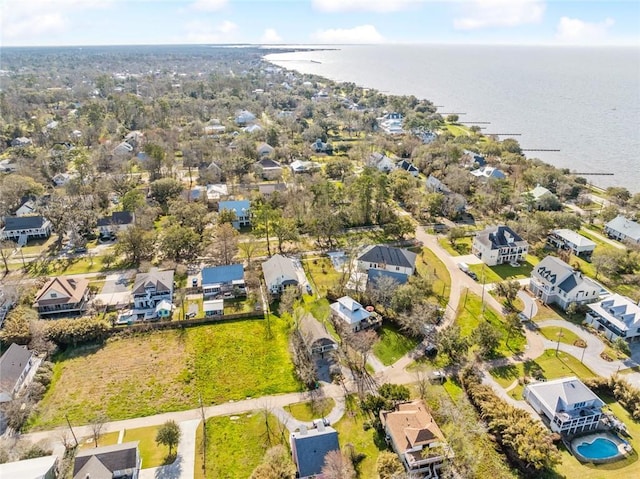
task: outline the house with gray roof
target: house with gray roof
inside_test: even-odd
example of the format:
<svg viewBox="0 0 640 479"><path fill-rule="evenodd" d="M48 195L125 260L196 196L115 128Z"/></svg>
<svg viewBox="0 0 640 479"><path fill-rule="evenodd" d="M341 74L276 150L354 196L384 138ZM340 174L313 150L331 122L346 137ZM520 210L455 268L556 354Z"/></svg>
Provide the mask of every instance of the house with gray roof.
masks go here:
<svg viewBox="0 0 640 479"><path fill-rule="evenodd" d="M575 255L586 259L590 258L596 246L596 243L574 231L567 229L556 229L549 234L547 238L548 243L557 248L570 251Z"/></svg>
<svg viewBox="0 0 640 479"><path fill-rule="evenodd" d="M596 429L602 415L601 409L605 403L576 377L567 377L549 381L528 384L524 390L524 398L542 418L544 423L554 432L567 435Z"/></svg>
<svg viewBox="0 0 640 479"><path fill-rule="evenodd" d="M250 226L251 219L250 202L249 200L236 200L234 201L231 200L227 201L220 201L218 205L218 212L225 210L234 211L236 218L232 223L232 225L235 229L239 229L242 227Z"/></svg>
<svg viewBox="0 0 640 479"><path fill-rule="evenodd" d="M262 263L262 270L266 286L271 293L276 295L282 293L285 287L292 286L298 286L299 282L298 274L293 260L277 253L266 261Z"/></svg>
<svg viewBox="0 0 640 479"><path fill-rule="evenodd" d="M166 317L170 316L170 307L168 311L166 306L170 306L172 302L174 286L174 270L161 271L156 268L151 268L148 273L137 273L132 291L133 301L133 313L139 319L146 320Z"/></svg>
<svg viewBox="0 0 640 479"><path fill-rule="evenodd" d="M20 245L24 245L30 240L48 238L51 233L52 225L48 220L41 216L22 216L18 217L4 217L5 226L0 231L0 239L5 240L12 240L17 241Z"/></svg>
<svg viewBox="0 0 640 479"><path fill-rule="evenodd" d="M364 251L357 259L357 266L360 271L368 272L372 270L378 270L382 272L387 272L396 275L404 276L404 280L400 279L402 283L406 282L410 276L414 274L417 255L409 250L383 245L374 245L367 247Z"/></svg>
<svg viewBox="0 0 640 479"><path fill-rule="evenodd" d="M507 226L503 225L499 225L486 228L475 236L472 245L472 252L486 264L489 266L494 266L499 264L520 262L525 260L528 250L528 243L520 237L517 233Z"/></svg>
<svg viewBox="0 0 640 479"><path fill-rule="evenodd" d="M34 364L34 357L33 352L22 346L12 343L0 358L0 403L11 401L25 385L28 374Z"/></svg>
<svg viewBox="0 0 640 479"><path fill-rule="evenodd" d="M75 458L73 470L73 479L138 479L140 470L142 463L138 447L139 441L138 441L94 448L79 450Z"/></svg>
<svg viewBox="0 0 640 479"><path fill-rule="evenodd" d="M585 321L603 333L609 340L614 341L620 338L629 342L640 342L640 305L625 296L614 294L598 302L594 303L588 305L589 310L586 315Z"/></svg>
<svg viewBox="0 0 640 479"><path fill-rule="evenodd" d="M499 169L495 167L491 166L484 166L477 169L470 171L470 174L480 179L487 180L506 179L506 174Z"/></svg>
<svg viewBox="0 0 640 479"><path fill-rule="evenodd" d="M280 163L272 159L268 158L263 158L256 163L257 168L260 172L262 177L267 180L273 180L281 178L282 176L283 169Z"/></svg>
<svg viewBox="0 0 640 479"><path fill-rule="evenodd" d="M305 425L300 426L300 431L290 433L290 443L293 459L297 469L296 477L301 479L321 477L320 475L325 461L325 457L330 451L340 451L337 431L329 426L325 426L322 420L314 421L315 428L309 429Z"/></svg>
<svg viewBox="0 0 640 479"><path fill-rule="evenodd" d="M369 311L360 304L359 302L348 296L343 296L330 305L331 313L334 317L340 320L346 324L348 328L355 332L371 328L375 328L381 325L382 321L381 317L373 311Z"/></svg>
<svg viewBox="0 0 640 479"><path fill-rule="evenodd" d="M58 475L58 458L55 454L41 457L0 464L0 478L39 479L55 479Z"/></svg>
<svg viewBox="0 0 640 479"><path fill-rule="evenodd" d="M542 210L559 210L562 206L556 195L546 188L538 184L536 187L531 190L524 193L523 198L527 207Z"/></svg>
<svg viewBox="0 0 640 479"><path fill-rule="evenodd" d="M535 266L531 274L530 285L531 292L545 304L557 304L565 311L571 303L582 304L592 303L599 299L602 287L560 259L552 256L548 256Z"/></svg>
<svg viewBox="0 0 640 479"><path fill-rule="evenodd" d="M630 220L623 216L619 215L605 225L604 232L611 238L621 241L627 240L640 245L640 224L634 221Z"/></svg>
<svg viewBox="0 0 640 479"><path fill-rule="evenodd" d="M376 152L370 155L366 162L366 165L377 169L382 172L388 173L396 169L396 161L382 153Z"/></svg>

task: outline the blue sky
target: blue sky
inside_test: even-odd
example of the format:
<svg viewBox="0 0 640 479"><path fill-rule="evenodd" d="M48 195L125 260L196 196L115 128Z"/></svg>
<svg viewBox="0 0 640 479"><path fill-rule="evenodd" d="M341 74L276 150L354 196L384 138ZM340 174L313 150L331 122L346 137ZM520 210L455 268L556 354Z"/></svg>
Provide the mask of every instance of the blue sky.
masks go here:
<svg viewBox="0 0 640 479"><path fill-rule="evenodd" d="M444 43L572 45L640 45L640 0L299 0L0 0L0 41L5 46L147 44L224 43L313 44L382 43Z"/></svg>

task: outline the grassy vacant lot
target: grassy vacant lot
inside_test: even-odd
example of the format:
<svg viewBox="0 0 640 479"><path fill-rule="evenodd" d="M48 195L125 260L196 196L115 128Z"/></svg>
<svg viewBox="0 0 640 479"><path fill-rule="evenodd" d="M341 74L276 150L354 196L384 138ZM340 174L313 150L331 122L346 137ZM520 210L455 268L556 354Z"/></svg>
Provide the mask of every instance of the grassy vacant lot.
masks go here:
<svg viewBox="0 0 640 479"><path fill-rule="evenodd" d="M169 452L169 447L159 444L155 441L160 426L151 426L147 427L125 430L123 442L139 441L139 447L142 460L142 468L150 468L160 466L166 463ZM175 455L175 447L173 452Z"/></svg>
<svg viewBox="0 0 640 479"><path fill-rule="evenodd" d="M410 248L410 250L417 253L418 257L416 261L416 268L420 276L433 279L433 293L447 298L450 290L451 279L448 270L442 261L428 248L423 248Z"/></svg>
<svg viewBox="0 0 640 479"><path fill-rule="evenodd" d="M542 355L534 361L527 361L523 363L513 364L494 368L489 372L503 388L506 388L516 380L525 376L530 377L535 375L545 379L550 380L568 376L576 376L580 378L585 378L597 376L591 370L574 357L559 350L557 357L555 350L546 350ZM519 385L515 388L508 393L515 399L522 400L523 386Z"/></svg>
<svg viewBox="0 0 640 479"><path fill-rule="evenodd" d="M386 366L393 364L405 354L415 348L418 343L416 339L410 338L402 334L395 324L385 321L382 326L378 331L379 339L373 347L373 351L377 358Z"/></svg>
<svg viewBox="0 0 640 479"><path fill-rule="evenodd" d="M565 328L554 326L546 326L539 329L540 333L546 338L552 341L559 341L566 344L570 345L574 345L579 346L575 342L581 341L580 337L573 332Z"/></svg>
<svg viewBox="0 0 640 479"><path fill-rule="evenodd" d="M296 419L302 421L312 421L315 419L322 418L328 415L335 406L335 401L331 398L324 398L317 401L314 405L311 401L297 402L283 408L292 415Z"/></svg>
<svg viewBox="0 0 640 479"><path fill-rule="evenodd" d="M349 396L347 403L347 411L341 420L332 426L338 431L340 444L342 448L347 444L353 444L356 453L361 453L366 456L358 465L357 470L360 478L373 478L377 477L376 468L376 461L380 451L387 450L387 446L384 439L384 435L380 434L374 427L364 430L364 422L370 422L372 418L364 414L356 404L357 400L354 396Z"/></svg>
<svg viewBox="0 0 640 479"><path fill-rule="evenodd" d="M520 267L513 267L509 264L503 264L490 267L480 264L470 265L470 269L478 275L478 281L482 283L484 274L484 282L487 283L500 282L509 279L518 279L529 278L534 266L540 261L537 257L531 255L527 255L526 260Z"/></svg>
<svg viewBox="0 0 640 479"><path fill-rule="evenodd" d="M203 442L203 430L202 425L197 429L194 479L246 479L261 462L267 447L267 430L265 416L262 412L255 411L251 413L238 416L227 416L210 418L206 422L206 474L203 470L203 460L202 456ZM288 435L274 416L268 415L269 428L271 432L271 444L275 445L286 442Z"/></svg>
<svg viewBox="0 0 640 479"><path fill-rule="evenodd" d="M471 253L472 247L472 237L464 237L455 241L453 247L450 241L446 238L440 238L438 241L441 247L445 249L450 255L455 256L466 255Z"/></svg>
<svg viewBox="0 0 640 479"><path fill-rule="evenodd" d="M498 314L491 308L485 305L484 312L484 319L493 325L502 335L499 346L496 351L497 354L503 356L509 356L523 351L526 341L524 334L520 331L512 332L509 337L506 325ZM467 290L464 294L460 304L456 321L460 328L463 336L470 337L483 319L482 306L481 298ZM507 337L510 338L507 344Z"/></svg>
<svg viewBox="0 0 640 479"><path fill-rule="evenodd" d="M588 464L582 464L572 455L565 449L561 447L562 457L562 462L557 466L555 470L564 477L569 478L592 479L611 479L636 478L640 477L640 462L638 454L640 450L640 423L633 420L625 409L611 397L601 395L600 398L606 403L608 408L620 419L625 423L631 436L628 440L634 448L634 453L627 459L609 464L598 465Z"/></svg>
<svg viewBox="0 0 640 479"><path fill-rule="evenodd" d="M66 352L56 358L52 384L38 408L39 413L29 422L33 428L45 428L62 425L66 413L73 424L87 423L95 414L104 413L112 420L123 419L197 407L199 393L206 405L257 396L295 391L300 387L294 376L293 366L289 357L286 324L275 316L271 322L272 338L266 338L265 323L261 320L247 320L202 326L181 330L162 331L112 339L102 346L80 348Z"/></svg>
<svg viewBox="0 0 640 479"><path fill-rule="evenodd" d="M328 289L335 287L343 274L335 270L329 257L320 257L318 258L314 258L304 259L302 262L303 268L312 282L316 293L322 296L326 295Z"/></svg>

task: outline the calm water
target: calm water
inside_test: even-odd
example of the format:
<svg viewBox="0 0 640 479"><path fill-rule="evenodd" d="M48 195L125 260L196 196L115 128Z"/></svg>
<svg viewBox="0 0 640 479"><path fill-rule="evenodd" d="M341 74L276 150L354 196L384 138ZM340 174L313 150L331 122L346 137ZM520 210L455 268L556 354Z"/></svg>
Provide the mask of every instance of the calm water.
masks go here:
<svg viewBox="0 0 640 479"><path fill-rule="evenodd" d="M537 157L556 166L582 173L613 172L615 176L586 176L589 181L600 186L621 185L634 192L640 192L640 48L593 48L397 45L380 46L345 46L335 50L300 52L268 55L267 59L280 66L304 73L316 74L337 81L347 81L392 94L413 95L433 101L442 113L461 112L460 121L491 122L482 126L485 133L521 133L515 137L525 149L559 149L561 152L528 152L527 157Z"/></svg>
<svg viewBox="0 0 640 479"><path fill-rule="evenodd" d="M577 452L586 458L595 459L601 459L615 456L619 453L617 445L608 439L598 437L591 443L584 442L577 446Z"/></svg>

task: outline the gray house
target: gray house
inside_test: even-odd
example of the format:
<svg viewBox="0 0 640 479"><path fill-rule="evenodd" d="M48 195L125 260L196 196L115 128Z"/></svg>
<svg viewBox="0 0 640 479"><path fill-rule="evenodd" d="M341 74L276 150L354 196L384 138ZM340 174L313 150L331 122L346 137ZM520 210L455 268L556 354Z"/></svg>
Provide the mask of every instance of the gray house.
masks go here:
<svg viewBox="0 0 640 479"><path fill-rule="evenodd" d="M313 423L317 426L313 429L308 429L303 424L300 428L299 432L293 432L290 436L290 442L293 459L297 469L296 477L301 479L317 477L321 473L324 463L325 457L329 452L339 450L338 434L336 430L328 426L325 426L322 420L318 420Z"/></svg>
<svg viewBox="0 0 640 479"><path fill-rule="evenodd" d="M604 232L610 237L621 241L628 240L640 245L640 224L628 219L621 215L619 215L605 225Z"/></svg>
<svg viewBox="0 0 640 479"><path fill-rule="evenodd" d="M0 358L0 403L12 401L25 384L25 381L33 365L34 361L33 353L25 347L12 343Z"/></svg>
<svg viewBox="0 0 640 479"><path fill-rule="evenodd" d="M138 479L140 469L142 464L138 446L139 441L131 442L82 450L77 453L74 464L73 473L73 479L85 479L89 478L94 479L106 478L119 479Z"/></svg>
<svg viewBox="0 0 640 479"><path fill-rule="evenodd" d="M292 260L279 254L276 254L262 264L262 267L265 283L269 291L273 294L280 294L286 286L297 286L299 283L298 275L294 264Z"/></svg>

